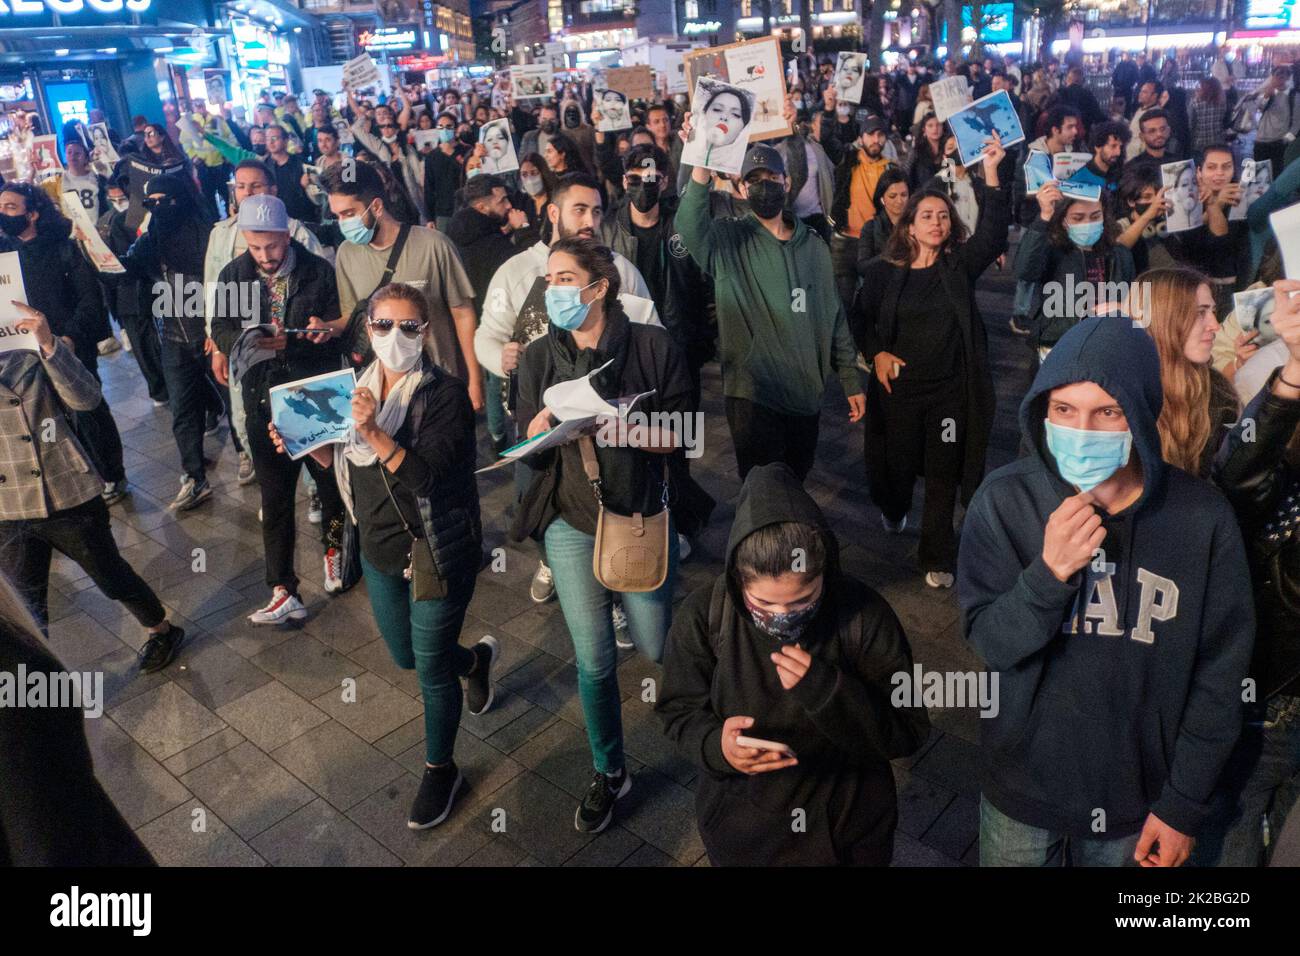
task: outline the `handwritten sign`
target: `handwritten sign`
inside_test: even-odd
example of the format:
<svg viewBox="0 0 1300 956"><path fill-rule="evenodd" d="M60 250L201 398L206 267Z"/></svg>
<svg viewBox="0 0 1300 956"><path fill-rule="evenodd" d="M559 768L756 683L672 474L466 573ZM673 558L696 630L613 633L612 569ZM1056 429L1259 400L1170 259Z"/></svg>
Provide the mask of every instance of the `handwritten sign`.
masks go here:
<svg viewBox="0 0 1300 956"><path fill-rule="evenodd" d="M936 118L943 122L972 102L973 96L966 77L955 75L929 84Z"/></svg>
<svg viewBox="0 0 1300 956"><path fill-rule="evenodd" d="M604 72L605 88L623 93L630 100L640 99L649 100L654 96L653 70L647 64L628 67L609 69Z"/></svg>
<svg viewBox="0 0 1300 956"><path fill-rule="evenodd" d="M377 65L369 53L364 53L344 63L342 70L342 84L345 90L359 91L371 87L379 86L382 82L381 76Z"/></svg>
<svg viewBox="0 0 1300 956"><path fill-rule="evenodd" d="M37 345L33 333L17 330L17 324L23 318L12 302L16 300L25 304L28 302L18 252L0 253L0 353L18 350L37 351Z"/></svg>

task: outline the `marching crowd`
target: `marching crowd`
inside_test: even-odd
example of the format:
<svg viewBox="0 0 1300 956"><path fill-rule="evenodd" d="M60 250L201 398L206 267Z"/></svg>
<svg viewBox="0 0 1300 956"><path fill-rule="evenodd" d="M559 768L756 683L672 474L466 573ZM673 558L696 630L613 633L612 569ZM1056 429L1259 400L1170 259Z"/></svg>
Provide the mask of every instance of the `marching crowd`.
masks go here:
<svg viewBox="0 0 1300 956"><path fill-rule="evenodd" d="M839 536L808 492L827 390L844 392L850 422L863 422L863 477L877 510L851 533L897 534L919 522L916 572L931 589L956 588L965 636L1000 683L997 714L981 720L980 860L983 865L1262 865L1277 849L1300 782L1300 303L1268 218L1300 194L1293 69L1278 66L1258 92L1236 92L1233 69L1215 70L1189 98L1172 67L1122 59L1104 107L1076 65L951 60L867 75L860 103L839 101L832 63L801 57L784 106L789 135L750 144L735 176L681 161L694 118L681 94L632 103L632 129L606 133L589 83L559 82L555 97L515 101L506 82L437 90L418 84L377 96L264 94L253 115L196 101L110 139L115 163L83 123L64 128L61 189L24 181L0 183L0 252L17 251L28 302L14 305L38 348L0 353L0 667L60 668L45 645L52 551L68 556L145 628L140 671L157 672L184 655L184 634L114 543L111 510L132 495L119 434L96 371L99 355L128 345L153 404L168 408L181 473L173 511L212 507L203 439L228 423L242 483L258 485L268 601L248 618L272 628L307 617L297 574L319 574L329 594L364 581L377 628L397 665L417 673L424 707L426 766L408 826L428 829L447 819L464 782L454 758L459 718L493 706L496 642L458 643L483 556L483 522L496 522L536 557L531 599L558 602L572 643L593 776L573 820L582 832L605 830L630 787L617 678L618 649L631 647L664 668L656 706L665 733L698 768L696 821L713 864L889 864L899 812L890 761L917 752L930 734L926 708L893 692L914 664L903 625L879 593L841 568ZM613 445L584 435L514 462L515 506L508 515L481 515L476 475L479 420L495 453L556 427L554 386L584 378L608 402L633 395L653 422L681 422L700 410L703 366L716 361L741 490L720 576L674 606L678 575L716 503L693 478L679 428L643 425ZM54 716L0 709L0 861L70 863L148 860L92 775L81 727ZM272 418L271 388L346 367L357 371L348 439L292 459ZM978 162L963 166L951 129L935 116L930 82L960 74L975 97L1007 90L1026 132L1019 145L990 137ZM985 322L1006 322L1025 349L1020 458L990 473L985 464L997 404ZM1102 189L1096 201L1026 182L1029 152L1085 152ZM1161 164L1192 157L1201 226L1172 232ZM122 267L100 273L81 251L91 241L50 196L70 190ZM295 567L295 496L306 481L322 564ZM975 294L994 265L1017 280L1012 314L985 318ZM1270 322L1235 315L1233 292L1275 289ZM1240 169L1248 157L1271 167L1271 184L1245 208ZM1053 293L1117 284L1137 290L1120 304Z"/></svg>

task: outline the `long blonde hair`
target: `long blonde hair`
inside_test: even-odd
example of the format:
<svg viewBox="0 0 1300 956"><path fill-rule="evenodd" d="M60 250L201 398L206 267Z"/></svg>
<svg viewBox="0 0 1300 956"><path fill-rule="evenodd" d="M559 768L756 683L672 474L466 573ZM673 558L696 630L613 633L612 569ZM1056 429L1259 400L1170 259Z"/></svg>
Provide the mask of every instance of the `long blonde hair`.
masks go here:
<svg viewBox="0 0 1300 956"><path fill-rule="evenodd" d="M1186 358L1185 347L1198 316L1197 294L1200 287L1209 285L1208 279L1200 273L1186 268L1151 269L1137 278L1142 300L1150 309L1150 315L1143 315L1139 306L1133 304L1133 317L1145 320L1145 328L1156 344L1159 357L1163 395L1163 407L1157 423L1164 460L1193 474L1199 474L1201 457L1210 438L1211 428L1210 413L1211 380L1209 366L1196 364Z"/></svg>

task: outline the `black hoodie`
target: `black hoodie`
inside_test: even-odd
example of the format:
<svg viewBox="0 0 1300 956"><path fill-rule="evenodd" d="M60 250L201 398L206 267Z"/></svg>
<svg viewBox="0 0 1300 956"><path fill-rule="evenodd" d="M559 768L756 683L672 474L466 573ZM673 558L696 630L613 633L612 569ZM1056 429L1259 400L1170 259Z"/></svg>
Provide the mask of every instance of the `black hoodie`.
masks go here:
<svg viewBox="0 0 1300 956"><path fill-rule="evenodd" d="M889 864L897 815L895 787L889 760L915 752L927 738L929 724L924 708L895 708L891 703L891 675L912 669L910 648L898 620L885 600L864 584L840 572L838 543L820 510L787 465L776 463L752 469L744 486L728 544L726 574L690 595L675 614L665 649L663 683L657 709L666 731L686 758L703 769L696 797L697 824L714 865L825 865L841 863ZM798 643L813 657L809 672L791 690L784 690L769 656L781 643L757 628L746 610L734 564L737 547L751 532L783 521L805 523L820 530L828 556L821 607ZM727 762L721 751L722 725L730 716L751 716L756 722L745 734L786 743L798 754L797 766L745 776ZM805 830L797 829L800 809Z"/></svg>
<svg viewBox="0 0 1300 956"><path fill-rule="evenodd" d="M962 533L957 581L967 636L1000 683L998 715L980 722L985 764L983 795L1002 813L1030 826L1083 837L1120 837L1139 831L1149 812L1181 833L1195 836L1208 814L1211 793L1240 731L1241 698L1256 629L1244 547L1231 507L1213 486L1163 462L1156 424L1162 403L1158 355L1148 334L1124 316L1085 319L1064 334L1045 360L1020 409L1021 429L1034 453L989 475L971 502ZM1143 471L1143 491L1136 502L1116 515L1102 514L1106 536L1093 563L1062 584L1041 558L1047 518L1076 490L1061 478L1045 442L1046 403L1051 389L1084 381L1095 383L1116 399L1124 412Z"/></svg>

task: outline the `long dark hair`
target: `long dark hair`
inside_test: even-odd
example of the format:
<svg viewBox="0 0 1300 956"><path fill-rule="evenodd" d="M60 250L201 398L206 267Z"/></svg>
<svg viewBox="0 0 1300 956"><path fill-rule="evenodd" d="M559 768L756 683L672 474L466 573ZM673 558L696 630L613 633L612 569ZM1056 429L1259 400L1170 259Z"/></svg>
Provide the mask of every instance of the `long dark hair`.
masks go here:
<svg viewBox="0 0 1300 956"><path fill-rule="evenodd" d="M902 215L892 230L884 251L884 259L897 266L909 266L919 254L919 245L912 237L909 230L915 220L920 203L926 199L937 199L943 202L950 216L950 234L940 249L940 256L955 251L967 238L967 230L951 198L944 192L931 188L926 188L911 195Z"/></svg>
<svg viewBox="0 0 1300 956"><path fill-rule="evenodd" d="M578 236L572 236L558 240L550 246L550 254L560 252L573 256L579 267L590 275L593 282L605 279L608 283L608 290L604 297L604 304L607 311L616 304L620 288L620 278L611 250L596 240Z"/></svg>
<svg viewBox="0 0 1300 956"><path fill-rule="evenodd" d="M1073 247L1072 243L1063 220L1072 206L1085 200L1074 198L1069 198L1057 204L1047 227L1048 240L1057 248L1063 250ZM1108 253L1114 244L1114 238L1117 232L1117 227L1108 205L1104 200L1099 201L1103 211L1103 229L1102 236L1092 250L1098 252Z"/></svg>
<svg viewBox="0 0 1300 956"><path fill-rule="evenodd" d="M162 143L161 154L162 160L169 164L185 161L187 157L171 138L167 126L163 124L150 122L145 124L144 130L154 129L159 135ZM147 157L153 156L152 151L142 141L141 152Z"/></svg>
<svg viewBox="0 0 1300 956"><path fill-rule="evenodd" d="M556 176L539 152L531 152L522 156L519 161L520 169L525 164L530 164L537 168L541 175L546 196L549 200L553 195L557 180Z"/></svg>
<svg viewBox="0 0 1300 956"><path fill-rule="evenodd" d="M22 181L14 181L0 185L0 192L11 192L22 196L28 213L38 213L39 217L36 222L37 237L41 239L67 239L72 233L72 224L55 204L44 189L31 183Z"/></svg>
<svg viewBox="0 0 1300 956"><path fill-rule="evenodd" d="M585 172L591 171L573 139L561 133L558 133L550 137L549 144L565 158L565 168L564 173Z"/></svg>

